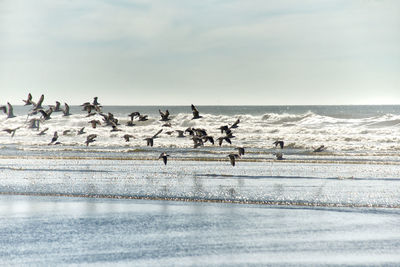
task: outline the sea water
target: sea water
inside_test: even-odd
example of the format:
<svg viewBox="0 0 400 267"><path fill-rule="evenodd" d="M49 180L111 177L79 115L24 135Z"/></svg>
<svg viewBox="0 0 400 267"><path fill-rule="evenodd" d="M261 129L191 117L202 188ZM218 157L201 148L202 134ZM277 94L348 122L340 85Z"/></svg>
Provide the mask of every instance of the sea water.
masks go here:
<svg viewBox="0 0 400 267"><path fill-rule="evenodd" d="M30 107L18 106L13 108L16 117L8 119L0 114L0 129L18 128L14 137L4 131L0 132L0 210L2 244L1 261L5 264L135 264L139 266L210 265L299 265L342 264L361 265L398 264L400 247L399 219L400 195L400 152L400 106L197 106L202 118L193 121L190 106L159 107L153 106L103 106L104 115L111 111L119 121L121 131L111 132L111 127L105 125L100 114L88 117L80 106L71 106L71 116L53 113L50 120L42 121L39 130L28 128L28 121L41 115L29 115ZM215 139L224 135L218 128L224 125L232 125L239 118L239 127L233 129L232 143L210 144L195 148L189 135L179 139L175 130L184 130L189 127L205 129ZM149 121L134 121L135 126L127 126L128 114L135 111L148 115ZM237 152L236 147L244 147L246 152L233 168L229 161L228 154ZM160 120L159 110L171 112L170 128ZM161 129L163 130L152 147L147 146L145 138L152 136ZM162 151L171 155L166 166L157 158ZM96 141L86 146L85 142L87 134L97 134ZM59 133L59 145L49 144L55 130ZM94 130L88 122L96 118L103 123ZM272 143L277 140L283 140L285 144L283 150ZM124 141L123 135L128 133L134 136L129 142ZM312 152L322 144L327 148L321 152ZM46 135L37 135L43 128L49 128ZM276 160L275 153L283 153L283 160ZM86 134L77 135L77 131L84 126Z"/></svg>

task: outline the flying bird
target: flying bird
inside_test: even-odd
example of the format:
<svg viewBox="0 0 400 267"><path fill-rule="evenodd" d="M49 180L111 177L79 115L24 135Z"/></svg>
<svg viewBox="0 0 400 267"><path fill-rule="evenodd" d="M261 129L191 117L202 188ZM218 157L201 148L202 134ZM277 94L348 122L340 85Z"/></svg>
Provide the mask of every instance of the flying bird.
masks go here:
<svg viewBox="0 0 400 267"><path fill-rule="evenodd" d="M167 110L164 112L162 112L159 108L159 112L161 116L161 121L166 121L170 120L169 117L170 114L168 110Z"/></svg>
<svg viewBox="0 0 400 267"><path fill-rule="evenodd" d="M16 127L18 128L10 129L11 128L3 129L3 131L4 131L12 135L11 136L11 137L15 137L14 136L16 132L16 130L17 130L21 127Z"/></svg>
<svg viewBox="0 0 400 267"><path fill-rule="evenodd" d="M0 110L1 110L5 113L7 114L7 118L14 118L15 116L13 112L13 108L11 104L8 101L7 103L7 107L5 106L0 106Z"/></svg>
<svg viewBox="0 0 400 267"><path fill-rule="evenodd" d="M95 134L92 134L88 135L86 141L85 140L86 146L90 145L88 144L96 141L95 138L98 136Z"/></svg>
<svg viewBox="0 0 400 267"><path fill-rule="evenodd" d="M282 150L284 147L284 141L280 140L278 140L273 143L275 146L276 147L279 145Z"/></svg>
<svg viewBox="0 0 400 267"><path fill-rule="evenodd" d="M162 153L161 153L158 159L161 159L162 158L165 165L167 164L167 157L171 156L169 155L165 152L164 152Z"/></svg>
<svg viewBox="0 0 400 267"><path fill-rule="evenodd" d="M313 152L321 152L327 149L324 145L321 145L321 146L313 150Z"/></svg>
<svg viewBox="0 0 400 267"><path fill-rule="evenodd" d="M85 127L82 127L79 131L78 129L77 135L80 135L86 133L85 130L84 132Z"/></svg>
<svg viewBox="0 0 400 267"><path fill-rule="evenodd" d="M32 98L31 92L30 94L29 92L27 99L28 100L23 100L21 101L25 102L25 106L28 105L33 105Z"/></svg>
<svg viewBox="0 0 400 267"><path fill-rule="evenodd" d="M237 147L239 156L241 156L245 154L245 149L242 147Z"/></svg>
<svg viewBox="0 0 400 267"><path fill-rule="evenodd" d="M53 137L51 141L48 145L52 144L56 142L59 136L58 135L57 131L55 131L53 135Z"/></svg>
<svg viewBox="0 0 400 267"><path fill-rule="evenodd" d="M198 119L203 117L199 115L199 112L196 107L192 104L191 103L191 107L193 115L192 121L194 119Z"/></svg>
<svg viewBox="0 0 400 267"><path fill-rule="evenodd" d="M151 137L150 137L143 139L147 141L147 146L151 146L152 147L154 143L154 139L157 138L158 138L158 136L162 131L162 129L160 129L156 134Z"/></svg>
<svg viewBox="0 0 400 267"><path fill-rule="evenodd" d="M127 143L128 142L130 141L130 138L134 138L134 136L129 134L125 134L123 137Z"/></svg>
<svg viewBox="0 0 400 267"><path fill-rule="evenodd" d="M233 154L229 154L228 156L230 160L231 165L234 166L235 166L235 163L236 159L240 159L241 158L239 154L237 154L231 153Z"/></svg>
<svg viewBox="0 0 400 267"><path fill-rule="evenodd" d="M92 128L96 128L98 126L96 125L101 125L101 122L98 120L92 120L87 123L91 123Z"/></svg>

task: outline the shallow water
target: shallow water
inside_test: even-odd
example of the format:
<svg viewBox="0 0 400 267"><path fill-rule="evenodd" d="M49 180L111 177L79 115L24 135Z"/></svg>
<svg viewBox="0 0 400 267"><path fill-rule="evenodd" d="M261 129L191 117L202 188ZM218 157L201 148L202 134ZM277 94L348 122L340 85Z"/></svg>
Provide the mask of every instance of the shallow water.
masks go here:
<svg viewBox="0 0 400 267"><path fill-rule="evenodd" d="M400 261L400 222L398 209L346 208L293 208L275 206L215 203L204 203L117 199L97 199L54 197L4 196L0 197L0 224L1 244L0 262L4 265L55 265L62 264L85 265L174 266L227 266L274 265L282 266L295 265L309 266L318 265L397 265Z"/></svg>

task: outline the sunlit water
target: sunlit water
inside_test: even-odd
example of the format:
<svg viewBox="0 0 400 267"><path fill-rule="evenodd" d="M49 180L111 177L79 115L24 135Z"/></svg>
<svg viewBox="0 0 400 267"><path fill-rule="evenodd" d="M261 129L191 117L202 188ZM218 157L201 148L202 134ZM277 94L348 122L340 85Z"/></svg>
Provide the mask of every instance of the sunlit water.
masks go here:
<svg viewBox="0 0 400 267"><path fill-rule="evenodd" d="M103 125L95 129L90 127L89 118L77 107L72 108L73 115L65 117L56 112L50 120L42 122L41 128L49 127L47 135L37 136L38 130L27 127L29 107L15 107L16 118L8 119L0 114L0 128L19 128L13 138L6 132L0 132L0 224L1 245L0 262L4 265L71 264L159 266L216 265L304 265L337 264L364 265L399 265L400 237L399 225L400 191L400 108L396 106L298 107L198 107L204 118L192 121L190 107L167 107L172 114L171 127L163 127L158 114L158 107L104 107L104 112L113 112L120 122L121 132L110 132L111 127ZM190 137L178 138L175 131L169 135L165 132L190 127L204 128L216 138L222 135L217 127L232 124L238 117L241 121L230 146L226 143L194 148ZM134 111L149 115L150 120L131 127L125 125L129 114ZM236 146L245 146L246 154L232 166L227 155L236 151ZM160 129L164 130L151 148L143 139L156 133ZM98 135L97 141L88 146L84 144L87 135L93 133ZM48 146L54 131L58 131L60 144ZM158 157L164 150L171 155L165 166ZM285 140L285 146L282 150L271 144L276 140ZM322 144L328 149L318 154L312 150ZM128 132L135 137L127 142L121 137ZM283 152L284 160L275 160L276 152ZM87 134L77 135L77 130L85 126ZM71 130L68 134L62 135L63 130Z"/></svg>

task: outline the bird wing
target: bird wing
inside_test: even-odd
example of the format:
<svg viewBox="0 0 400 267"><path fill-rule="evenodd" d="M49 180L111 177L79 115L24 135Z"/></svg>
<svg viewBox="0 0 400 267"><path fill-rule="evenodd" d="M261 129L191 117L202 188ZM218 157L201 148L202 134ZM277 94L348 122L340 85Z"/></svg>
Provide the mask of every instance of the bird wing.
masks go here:
<svg viewBox="0 0 400 267"><path fill-rule="evenodd" d="M155 138L164 130L160 129L155 135L154 134L152 138Z"/></svg>

